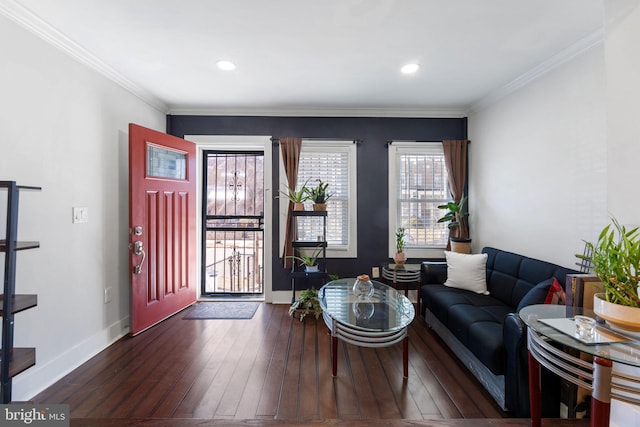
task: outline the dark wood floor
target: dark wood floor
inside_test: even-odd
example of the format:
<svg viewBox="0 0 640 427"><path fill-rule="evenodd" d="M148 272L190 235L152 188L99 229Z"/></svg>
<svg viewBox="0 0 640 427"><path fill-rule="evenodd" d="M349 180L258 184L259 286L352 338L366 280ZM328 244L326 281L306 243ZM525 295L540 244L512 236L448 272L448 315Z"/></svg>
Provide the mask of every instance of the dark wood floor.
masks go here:
<svg viewBox="0 0 640 427"><path fill-rule="evenodd" d="M521 426L518 420L505 420L500 424L494 424L506 416L486 392L418 317L410 328L409 379L402 379L402 345L378 349L360 348L340 342L338 354L338 377L331 377L329 338L325 324L312 318L302 322L288 316L286 305L261 304L252 320L183 320L182 312L138 336L120 340L31 400L35 403L69 403L74 426L121 425L161 425L268 425L302 423L313 425L363 425L352 420L389 420L394 426L415 425L400 420L435 420L431 423L418 425L457 426L451 419L477 419L479 426Z"/></svg>

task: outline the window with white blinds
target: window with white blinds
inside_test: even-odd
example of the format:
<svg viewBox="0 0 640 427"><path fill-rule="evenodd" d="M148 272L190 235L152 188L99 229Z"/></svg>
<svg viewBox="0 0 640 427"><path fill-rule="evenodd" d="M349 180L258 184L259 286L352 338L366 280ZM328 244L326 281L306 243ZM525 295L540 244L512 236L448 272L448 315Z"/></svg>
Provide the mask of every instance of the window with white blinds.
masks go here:
<svg viewBox="0 0 640 427"><path fill-rule="evenodd" d="M307 182L308 187L314 187L318 184L318 180L329 184L328 191L331 196L327 205L327 241L330 247L346 247L349 243L349 180L349 152L328 152L317 147L310 147L303 142L298 169L298 183Z"/></svg>
<svg viewBox="0 0 640 427"><path fill-rule="evenodd" d="M356 144L352 141L333 141L303 140L298 169L298 188L307 181L307 186L311 188L318 184L317 179L329 184L327 191L332 195L327 204L327 227L328 257L357 257L356 241L357 243L356 226L357 211L356 174ZM315 238L316 232L311 218L298 218L299 233L309 233L309 237ZM312 201L307 201L304 209L313 210ZM286 188L286 179L281 168L281 182ZM305 224L304 220L309 220L309 224Z"/></svg>
<svg viewBox="0 0 640 427"><path fill-rule="evenodd" d="M400 227L405 227L407 238L406 250L409 257L430 256L428 249L446 247L448 236L447 224L436 222L446 213L436 206L450 202L448 176L441 142L428 143L394 142L389 149L389 172L390 240L390 257L395 253L395 231Z"/></svg>

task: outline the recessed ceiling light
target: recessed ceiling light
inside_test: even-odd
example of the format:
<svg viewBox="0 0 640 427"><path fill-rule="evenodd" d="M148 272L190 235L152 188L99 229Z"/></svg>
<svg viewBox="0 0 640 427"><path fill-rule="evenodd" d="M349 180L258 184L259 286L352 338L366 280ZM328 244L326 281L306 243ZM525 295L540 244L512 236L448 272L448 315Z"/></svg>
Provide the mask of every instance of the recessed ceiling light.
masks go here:
<svg viewBox="0 0 640 427"><path fill-rule="evenodd" d="M220 60L216 62L217 67L222 70L229 71L234 70L236 67L234 63L230 61L226 60Z"/></svg>
<svg viewBox="0 0 640 427"><path fill-rule="evenodd" d="M401 72L405 74L411 74L417 72L420 67L419 64L415 63L405 64L401 69Z"/></svg>

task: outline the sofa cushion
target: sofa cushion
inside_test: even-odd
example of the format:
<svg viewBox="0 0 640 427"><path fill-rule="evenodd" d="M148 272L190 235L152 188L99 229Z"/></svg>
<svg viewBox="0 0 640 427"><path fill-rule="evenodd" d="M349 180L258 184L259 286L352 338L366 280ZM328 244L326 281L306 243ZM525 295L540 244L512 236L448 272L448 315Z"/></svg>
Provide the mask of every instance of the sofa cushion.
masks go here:
<svg viewBox="0 0 640 427"><path fill-rule="evenodd" d="M498 376L504 372L504 349L502 339L502 329L505 315L514 310L490 295L484 295L464 290L438 285L423 286L422 296L425 307L444 324L448 327L452 334L462 343L488 368Z"/></svg>
<svg viewBox="0 0 640 427"><path fill-rule="evenodd" d="M556 279L552 277L543 281L538 284L527 293L521 300L517 307L516 312L519 312L523 308L530 305L539 304L544 304L548 296L551 286Z"/></svg>
<svg viewBox="0 0 640 427"><path fill-rule="evenodd" d="M471 255L445 251L445 255L447 263L447 279L443 285L459 289L463 289L482 294L488 294L486 280L486 264L488 256L485 254L479 254Z"/></svg>

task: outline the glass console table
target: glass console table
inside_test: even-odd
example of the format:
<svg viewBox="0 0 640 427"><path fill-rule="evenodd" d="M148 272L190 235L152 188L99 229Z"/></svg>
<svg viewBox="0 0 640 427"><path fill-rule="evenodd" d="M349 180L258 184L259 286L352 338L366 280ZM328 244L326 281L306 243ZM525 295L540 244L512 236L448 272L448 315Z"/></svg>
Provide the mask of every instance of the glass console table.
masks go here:
<svg viewBox="0 0 640 427"><path fill-rule="evenodd" d="M337 338L351 344L364 347L384 347L403 342L403 371L404 377L408 377L408 341L407 328L415 317L415 309L410 300L392 287L376 281L371 281L374 289L372 296L368 298L356 297L351 289L356 281L355 277L330 281L319 290L319 301L323 311L323 320L331 332L332 364L333 376L337 376Z"/></svg>
<svg viewBox="0 0 640 427"><path fill-rule="evenodd" d="M597 323L595 334L584 337L577 334L573 320L573 315L584 315L595 319L596 315L592 310L558 305L534 305L523 308L518 314L528 328L529 380L532 427L541 427L540 386L540 365L568 381L591 391L591 426L608 426L609 422L611 398L635 405L640 405L640 375L630 375L619 370L613 362L640 368L640 342L636 333L626 333L618 329L613 330L603 323ZM574 355L577 351L593 356L593 364Z"/></svg>

